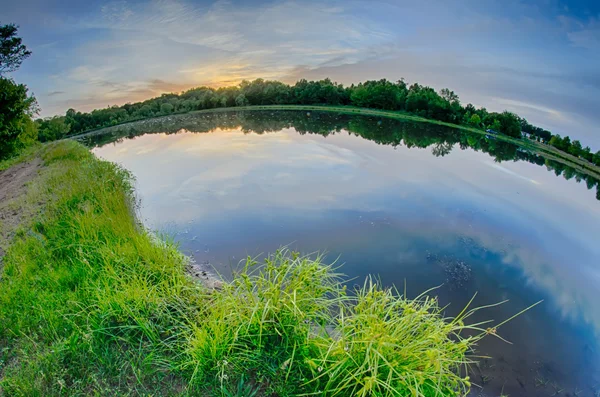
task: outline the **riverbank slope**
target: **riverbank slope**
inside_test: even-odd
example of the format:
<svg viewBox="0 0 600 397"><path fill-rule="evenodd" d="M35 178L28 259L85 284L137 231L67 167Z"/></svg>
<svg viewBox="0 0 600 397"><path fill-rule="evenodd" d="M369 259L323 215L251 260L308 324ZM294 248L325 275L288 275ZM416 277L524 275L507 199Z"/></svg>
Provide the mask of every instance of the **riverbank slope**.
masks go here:
<svg viewBox="0 0 600 397"><path fill-rule="evenodd" d="M464 375L476 342L486 334L495 335L497 326L486 330L464 325L472 311L466 310L456 319L446 319L435 298L404 299L395 290L384 290L370 280L350 296L346 295L342 277L316 257L306 257L282 249L258 264L251 259L218 291L207 288L185 273L188 262L173 244L160 242L136 221L132 176L116 165L96 158L85 147L73 141L62 141L33 148L20 158L1 166L0 180L10 183L3 189L2 216L11 221L1 223L4 251L0 284L0 395L135 395L244 396L253 395L286 396L301 395L464 396L470 388L470 379ZM463 335L470 328L471 336Z"/></svg>

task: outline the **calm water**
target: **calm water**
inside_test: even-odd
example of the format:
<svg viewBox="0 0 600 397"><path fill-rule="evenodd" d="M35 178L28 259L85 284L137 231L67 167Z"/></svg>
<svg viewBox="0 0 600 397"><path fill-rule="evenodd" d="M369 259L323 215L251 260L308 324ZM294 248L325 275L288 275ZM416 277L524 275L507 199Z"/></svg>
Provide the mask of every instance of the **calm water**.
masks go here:
<svg viewBox="0 0 600 397"><path fill-rule="evenodd" d="M504 319L542 298L544 303L499 330L513 345L489 338L480 345L479 353L492 356L473 368L471 376L483 389L474 388L472 395L499 396L501 391L511 396L595 396L600 387L600 262L600 202L596 198L597 181L574 170L499 141L433 125L354 116L299 112L238 112L172 117L112 128L85 138L98 156L121 164L136 176L142 218L149 227L173 235L186 253L193 255L198 262L208 262L226 276L247 255L255 256L288 245L303 252L326 251L328 260L343 262L342 270L359 285L367 274L377 274L385 285L407 286L409 296L443 283L436 292L442 304L450 303L448 314L455 314L477 292L477 306L509 299L508 304L483 312L478 319Z"/></svg>

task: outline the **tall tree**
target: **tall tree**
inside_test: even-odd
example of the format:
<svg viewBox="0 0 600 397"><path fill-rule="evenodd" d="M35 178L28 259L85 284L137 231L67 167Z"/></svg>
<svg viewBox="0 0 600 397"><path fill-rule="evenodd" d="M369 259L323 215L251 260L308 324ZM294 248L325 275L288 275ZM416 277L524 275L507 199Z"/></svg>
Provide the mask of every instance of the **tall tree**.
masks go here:
<svg viewBox="0 0 600 397"><path fill-rule="evenodd" d="M22 39L17 36L18 26L11 24L0 26L0 74L13 72L19 68L23 60L30 56L31 52L27 50L26 46L22 43Z"/></svg>
<svg viewBox="0 0 600 397"><path fill-rule="evenodd" d="M31 117L38 112L37 102L33 96L29 96L27 87L22 84L16 84L11 78L0 77L0 158L8 156L26 141L37 138L37 130L32 122ZM15 71L30 53L22 43L22 39L16 36L17 28L14 24L0 26L0 74Z"/></svg>
<svg viewBox="0 0 600 397"><path fill-rule="evenodd" d="M450 102L460 101L459 100L459 98L457 94L455 94L455 92L447 88L443 88L440 92L441 97Z"/></svg>
<svg viewBox="0 0 600 397"><path fill-rule="evenodd" d="M46 120L36 120L36 124L38 125L38 138L41 142L45 142L52 141L64 138L68 134L70 129L70 125L66 121L66 117L56 116L55 117L44 119Z"/></svg>
<svg viewBox="0 0 600 397"><path fill-rule="evenodd" d="M37 111L37 103L34 97L28 95L28 91L26 86L22 84L17 84L11 79L0 77L0 159L9 155L19 146L20 136L25 133L29 133L31 118Z"/></svg>

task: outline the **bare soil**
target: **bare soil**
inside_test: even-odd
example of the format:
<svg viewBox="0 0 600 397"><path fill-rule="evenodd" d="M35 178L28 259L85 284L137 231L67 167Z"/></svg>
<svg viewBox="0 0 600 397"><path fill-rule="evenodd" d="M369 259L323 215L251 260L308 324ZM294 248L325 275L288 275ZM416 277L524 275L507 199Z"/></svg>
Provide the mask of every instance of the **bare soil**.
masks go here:
<svg viewBox="0 0 600 397"><path fill-rule="evenodd" d="M35 177L42 166L42 161L38 157L33 160L16 164L12 167L0 172L0 266L5 251L13 236L15 231L23 220L23 212L21 206L17 203L25 196L27 189L27 183Z"/></svg>

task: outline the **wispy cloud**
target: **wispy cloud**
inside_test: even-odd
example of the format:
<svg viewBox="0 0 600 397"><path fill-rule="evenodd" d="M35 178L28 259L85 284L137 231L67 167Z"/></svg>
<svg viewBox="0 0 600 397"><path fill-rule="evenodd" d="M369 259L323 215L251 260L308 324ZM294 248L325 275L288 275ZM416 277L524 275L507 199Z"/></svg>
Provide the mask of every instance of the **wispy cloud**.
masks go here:
<svg viewBox="0 0 600 397"><path fill-rule="evenodd" d="M322 64L356 61L366 56L369 47L390 38L392 34L381 29L376 29L346 8L317 1L301 2L292 1L260 4L242 5L219 1L209 5L201 5L181 0L171 1L156 0L146 3L111 2L104 4L78 22L78 30L97 32L91 39L71 49L71 59L75 61L69 69L58 71L54 79L55 86L67 88L71 98L42 104L46 111L62 111L67 103L76 104L86 111L105 99L105 104L121 103L173 90L177 91L199 85L215 86L237 84L243 79L264 78L280 78L300 64L312 67Z"/></svg>
<svg viewBox="0 0 600 397"><path fill-rule="evenodd" d="M562 15L558 16L558 20L567 32L567 36L571 43L575 46L594 51L600 51L600 13L599 15L590 17L586 20L583 20Z"/></svg>

